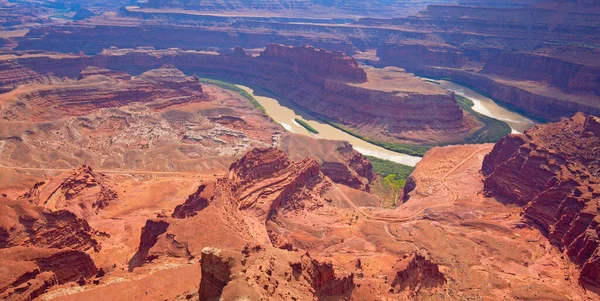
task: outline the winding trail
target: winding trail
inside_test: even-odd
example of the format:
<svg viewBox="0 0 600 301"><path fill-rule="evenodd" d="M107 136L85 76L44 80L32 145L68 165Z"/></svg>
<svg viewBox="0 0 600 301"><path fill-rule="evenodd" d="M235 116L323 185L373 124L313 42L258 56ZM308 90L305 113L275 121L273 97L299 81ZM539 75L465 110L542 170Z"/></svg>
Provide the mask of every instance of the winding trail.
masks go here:
<svg viewBox="0 0 600 301"><path fill-rule="evenodd" d="M343 198L347 203L349 205L360 214L369 220L381 221L388 222L405 222L410 220L419 215L423 214L427 209L439 207L444 207L453 205L458 198L457 192L446 182L447 178L471 159L481 152L487 150L487 151L491 150L494 146L484 146L479 148L473 152L466 158L460 162L450 170L441 178L441 182L444 187L451 192L452 196L451 200L446 202L423 208L413 213L408 216L402 217L384 217L370 214L364 211L359 207L354 204L349 198L342 193ZM392 211L387 212L388 213L396 213Z"/></svg>

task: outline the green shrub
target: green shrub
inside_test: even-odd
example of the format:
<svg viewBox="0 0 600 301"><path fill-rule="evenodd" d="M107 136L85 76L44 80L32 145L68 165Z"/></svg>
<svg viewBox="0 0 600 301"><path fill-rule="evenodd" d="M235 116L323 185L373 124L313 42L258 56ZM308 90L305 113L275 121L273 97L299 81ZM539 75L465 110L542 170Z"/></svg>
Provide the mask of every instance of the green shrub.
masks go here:
<svg viewBox="0 0 600 301"><path fill-rule="evenodd" d="M395 152L402 153L414 156L418 156L422 157L426 152L432 148L432 146L426 145L413 145L397 143L393 142L381 141L370 138L362 135L351 130L340 124L332 122L327 122L332 126L347 133L360 139L370 143Z"/></svg>
<svg viewBox="0 0 600 301"><path fill-rule="evenodd" d="M391 161L370 156L365 157L372 163L373 167L373 171L379 175L384 178L393 174L397 180L403 179L406 180L413 171L414 167L409 166L398 163Z"/></svg>
<svg viewBox="0 0 600 301"><path fill-rule="evenodd" d="M200 82L217 86L221 88L226 89L239 94L250 102L252 106L264 113L266 113L266 109L249 93L233 84L226 82L218 80L205 78L200 78Z"/></svg>
<svg viewBox="0 0 600 301"><path fill-rule="evenodd" d="M312 133L317 134L319 134L319 132L306 122L305 121L298 118L295 118L295 121L302 126L307 130Z"/></svg>
<svg viewBox="0 0 600 301"><path fill-rule="evenodd" d="M401 164L395 162L374 157L367 156L367 159L373 164L373 171L379 175L381 178L374 182L372 186L372 192L381 197L383 207L395 207L399 198L403 191L407 179L414 169L414 167Z"/></svg>
<svg viewBox="0 0 600 301"><path fill-rule="evenodd" d="M465 142L473 144L488 143L494 143L503 137L511 133L511 128L507 123L484 115L473 110L474 102L469 99L459 95L455 95L457 102L461 109L468 112L476 117L479 121L483 123L484 127L473 133Z"/></svg>

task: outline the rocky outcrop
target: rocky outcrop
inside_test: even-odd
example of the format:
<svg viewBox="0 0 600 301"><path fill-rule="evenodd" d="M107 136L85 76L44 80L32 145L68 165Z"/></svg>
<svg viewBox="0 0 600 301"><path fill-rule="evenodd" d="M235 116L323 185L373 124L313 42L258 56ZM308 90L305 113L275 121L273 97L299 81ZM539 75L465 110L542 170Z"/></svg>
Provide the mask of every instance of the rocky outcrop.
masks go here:
<svg viewBox="0 0 600 301"><path fill-rule="evenodd" d="M31 300L43 293L50 287L74 281L78 281L84 284L97 273L97 267L87 252L91 249L97 252L102 248L97 239L100 233L92 229L87 222L67 210L51 211L22 200L16 201L0 198L0 268L0 299L7 300Z"/></svg>
<svg viewBox="0 0 600 301"><path fill-rule="evenodd" d="M100 74L85 77L88 69L81 80L74 82L68 82L61 84L46 86L24 92L17 96L19 102L7 108L3 114L5 118L10 120L31 118L41 120L52 118L58 114L68 114L72 116L79 116L103 108L122 106L132 102L141 102L150 103L150 106L158 109L177 104L201 101L205 99L202 89L197 77L187 77L180 71L172 67L165 66L161 68L148 71L128 81L120 81L113 73L108 76Z"/></svg>
<svg viewBox="0 0 600 301"><path fill-rule="evenodd" d="M172 221L168 219L150 219L152 220L147 220L145 225L142 229L140 239L140 243L137 251L128 263L129 271L133 271L134 269L161 257L182 258L186 260L192 259L194 256L191 255L186 242L181 242L176 239L175 235L171 233L167 233Z"/></svg>
<svg viewBox="0 0 600 301"><path fill-rule="evenodd" d="M446 284L446 278L439 270L439 266L425 255L416 253L412 253L397 261L392 268L391 273L387 278L392 281L388 284L392 287L391 292L397 294L402 292L413 298L422 290L428 290L437 288Z"/></svg>
<svg viewBox="0 0 600 301"><path fill-rule="evenodd" d="M105 68L101 68L90 66L81 71L78 80L82 80L86 78L98 75L108 77L113 79L126 81L131 79L133 77L127 73L111 70Z"/></svg>
<svg viewBox="0 0 600 301"><path fill-rule="evenodd" d="M3 200L0 206L0 248L7 248L19 246L49 248L68 248L85 251L91 249L99 250L101 247L100 243L96 240L97 235L96 231L92 229L86 221L67 210L53 211L21 201L17 201Z"/></svg>
<svg viewBox="0 0 600 301"><path fill-rule="evenodd" d="M231 165L228 178L238 209L244 211L248 214L254 216L263 223L281 213L291 213L306 210L313 210L322 206L324 201L321 196L331 185L321 172L319 164L310 158L297 162L291 162L283 152L275 148L261 149L256 148Z"/></svg>
<svg viewBox="0 0 600 301"><path fill-rule="evenodd" d="M600 95L600 85L596 84L600 81L600 66L591 66L545 55L539 55L528 53L505 53L494 56L485 63L482 73L499 75L505 77L522 80L533 80L545 83L550 86L555 87L567 93L584 93Z"/></svg>
<svg viewBox="0 0 600 301"><path fill-rule="evenodd" d="M230 282L232 275L232 270L236 263L234 258L227 255L221 250L212 248L205 248L202 252L200 263L201 269L201 280L199 290L199 294L200 300L219 300L226 285Z"/></svg>
<svg viewBox="0 0 600 301"><path fill-rule="evenodd" d="M196 215L198 211L200 211L207 207L209 203L214 196L214 190L215 186L214 182L209 184L204 184L200 185L197 191L188 197L185 203L178 205L173 212L172 217L182 219L191 217Z"/></svg>
<svg viewBox="0 0 600 301"><path fill-rule="evenodd" d="M278 44L269 44L266 48L260 55L260 59L283 64L288 65L293 72L303 71L313 73L324 78L337 78L346 79L359 82L363 82L367 80L367 73L361 68L360 68L355 60L349 56L341 52L333 52L309 46L299 47L289 47Z"/></svg>
<svg viewBox="0 0 600 301"><path fill-rule="evenodd" d="M97 273L98 269L88 254L81 251L37 248L14 247L16 248L0 249L0 263L3 267L3 271L0 275L0 297L4 300L30 300L34 299L43 293L49 288L53 286L67 283L77 281L81 284L85 284L87 280L94 277ZM5 269L10 270L7 274Z"/></svg>
<svg viewBox="0 0 600 301"><path fill-rule="evenodd" d="M105 180L104 176L93 171L91 167L83 165L45 183L39 183L27 193L19 198L53 210L62 210L67 209L81 216L86 216L90 214L96 214L103 209L118 199L118 195Z"/></svg>
<svg viewBox="0 0 600 301"><path fill-rule="evenodd" d="M577 114L573 119L564 120L558 123L538 126L521 135L509 135L498 142L491 153L485 157L482 169L485 178L485 192L503 201L514 203L523 207L523 217L539 227L552 243L564 249L574 263L582 267L580 281L600 287L598 249L600 228L598 224L598 205L596 201L600 196L600 162L597 158L600 154L600 136L598 132L598 117Z"/></svg>
<svg viewBox="0 0 600 301"><path fill-rule="evenodd" d="M298 252L290 252L282 250L248 245L243 252L239 253L211 248L205 248L202 253L201 267L202 273L199 292L200 300L228 300L234 297L256 300L262 299L277 300L318 300L329 297L339 298L350 293L354 287L354 274L347 274L341 277L335 271L332 263L314 259L306 253Z"/></svg>
<svg viewBox="0 0 600 301"><path fill-rule="evenodd" d="M299 216L322 207L327 203L324 196L334 185L320 170L320 166L315 160L309 159L293 162L282 151L272 148L257 148L249 152L243 157L232 164L228 176L219 179L216 183L204 183L183 203L175 208L171 219L161 214L161 218L148 220L142 232L138 251L129 262L130 270L161 257L182 258L187 259L200 256L200 251L206 246L193 241L200 236L209 236L221 246L236 245L240 242L257 241L264 245L279 247L288 243L279 237L278 233L271 231L270 223L279 218ZM206 229L215 229L216 226L221 236L214 237L212 233L205 233ZM214 223L209 226L203 225L208 218Z"/></svg>
<svg viewBox="0 0 600 301"><path fill-rule="evenodd" d="M445 46L425 45L414 44L414 45L399 44L392 42L381 44L377 53L382 59L382 64L396 65L408 68L421 65L438 66L457 68L461 68L467 63L467 59L463 53L458 49L454 47L446 45Z"/></svg>

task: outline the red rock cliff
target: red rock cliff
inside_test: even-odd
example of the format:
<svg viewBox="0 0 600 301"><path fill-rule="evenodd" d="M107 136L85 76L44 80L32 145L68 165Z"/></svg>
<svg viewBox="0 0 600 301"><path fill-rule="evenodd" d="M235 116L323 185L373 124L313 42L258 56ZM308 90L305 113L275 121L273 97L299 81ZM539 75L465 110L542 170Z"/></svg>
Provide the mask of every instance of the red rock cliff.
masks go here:
<svg viewBox="0 0 600 301"><path fill-rule="evenodd" d="M600 221L599 210L597 201L600 197L600 120L596 117L579 114L573 118L552 124L538 126L521 135L509 135L498 142L491 153L485 157L482 170L485 177L485 189L487 193L507 202L515 203L523 207L523 217L541 228L552 243L564 249L574 263L578 264L582 269L580 280L598 287L600 283L600 251L599 247Z"/></svg>
<svg viewBox="0 0 600 301"><path fill-rule="evenodd" d="M354 274L337 274L332 263L312 258L309 254L301 252L290 252L278 249L247 245L243 252L205 248L202 253L201 265L202 275L199 291L200 300L233 300L240 297L250 300L318 300L329 297L338 300L354 289Z"/></svg>
<svg viewBox="0 0 600 301"><path fill-rule="evenodd" d="M295 72L305 71L313 73L323 77L327 77L342 78L355 81L362 82L366 81L367 75L363 69L359 67L355 60L342 52L333 52L309 46L297 47L289 47L277 44L271 44L266 47L265 51L261 53L260 58L270 61L289 65Z"/></svg>

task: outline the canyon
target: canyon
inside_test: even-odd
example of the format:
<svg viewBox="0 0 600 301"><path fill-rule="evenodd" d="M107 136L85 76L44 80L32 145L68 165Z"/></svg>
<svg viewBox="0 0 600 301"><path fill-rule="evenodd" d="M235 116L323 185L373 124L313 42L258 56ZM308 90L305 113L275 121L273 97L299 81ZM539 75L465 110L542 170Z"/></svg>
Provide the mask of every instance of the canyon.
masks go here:
<svg viewBox="0 0 600 301"><path fill-rule="evenodd" d="M391 15L365 8L356 9L353 3L329 3L326 9L318 9L316 14L309 7L322 4L304 2L296 6L287 2L267 8L259 2L212 3L204 2L197 5L181 3L148 4L145 8L125 7L116 15L96 16L77 23L32 28L25 36L11 38L14 51L40 50L94 54L113 46L121 48L152 47L157 49L180 48L186 50L213 50L224 51L239 46L249 49L263 48L269 44L275 43L293 46L312 45L319 48L343 52L380 67L393 65L421 75L440 78L451 78L454 82L475 88L497 100L503 105L522 112L535 119L555 122L562 117L570 117L578 111L598 115L598 49L598 6L584 1L571 4L560 1L512 1L505 1L444 3L444 2L412 4L419 8L408 15L398 15L408 11L399 7L406 4L396 2L388 8ZM545 107L558 107L560 110L544 110ZM319 12L328 12L329 16L319 16ZM345 9L360 12L347 14ZM115 40L114 35L128 38ZM275 15L262 17L268 11Z"/></svg>
<svg viewBox="0 0 600 301"><path fill-rule="evenodd" d="M238 47L236 52L217 55L209 53L172 49L168 50L136 49L106 49L100 54L92 56L81 55L60 57L48 56L14 57L8 59L7 68L0 71L8 79L0 84L8 89L21 81L47 77L81 77L80 73L90 66L134 74L167 65L176 67L187 73L247 82L289 100L302 109L328 122L338 123L354 132L376 140L417 145L425 145L466 141L469 135L485 126L473 116L460 110L452 93L439 88L433 84L419 80L401 69L388 68L380 69L360 67L354 59L342 53L323 50L312 47L289 47L271 44L256 57L247 54ZM99 86L108 82L100 83L106 78L99 75L93 78L82 78L76 82L89 88L92 80ZM119 95L106 94L108 99L118 99ZM22 79L17 76L15 70L23 70ZM420 113L425 106L431 109L427 114ZM394 84L401 80L407 85L399 87ZM148 74L141 74L136 81L142 80ZM123 87L124 93L131 93L127 87ZM167 69L157 69L166 74ZM171 89L181 89L174 85ZM134 85L143 85L135 81ZM191 86L186 89L198 89Z"/></svg>
<svg viewBox="0 0 600 301"><path fill-rule="evenodd" d="M191 1L0 1L0 299L7 300L588 300L600 299L599 217L600 183L600 66L599 13L597 1L521 0L324 1L318 0L267 1L225 0ZM503 114L481 112L483 101L502 109ZM268 100L287 112L273 111Z"/></svg>

